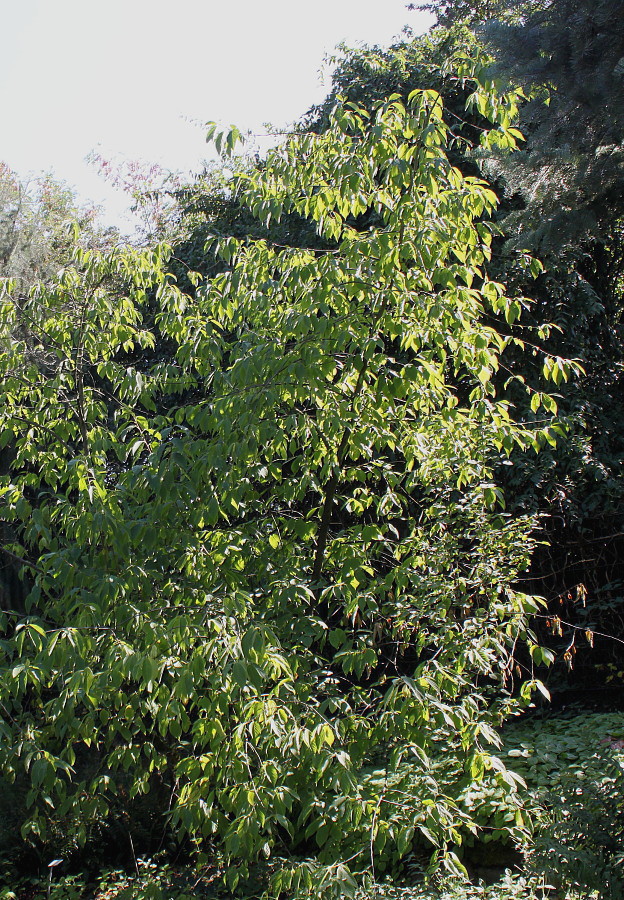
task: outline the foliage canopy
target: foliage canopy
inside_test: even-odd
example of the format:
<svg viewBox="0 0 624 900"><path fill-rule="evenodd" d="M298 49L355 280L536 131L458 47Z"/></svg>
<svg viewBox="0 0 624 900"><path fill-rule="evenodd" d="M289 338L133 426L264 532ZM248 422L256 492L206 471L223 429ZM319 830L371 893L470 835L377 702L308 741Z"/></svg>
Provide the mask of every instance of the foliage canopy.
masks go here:
<svg viewBox="0 0 624 900"><path fill-rule="evenodd" d="M354 878L399 858L416 842L443 853L477 827L461 796L472 781L488 777L514 788L516 782L492 753L498 723L529 696L535 682L525 683L520 701L510 698L512 651L525 642L537 663L543 658L526 627L537 602L512 588L531 553L530 522L506 516L493 470L513 450L555 443L554 400L534 393L532 425L519 425L493 379L524 303L487 277L496 196L484 181L463 174L448 161L449 134L439 93L417 89L405 103L391 95L371 113L350 103L338 103L323 134L299 134L270 154L263 168L235 180L242 202L265 226L292 213L313 223L326 248L285 246L260 238L215 239L223 271L197 282L193 296L182 293L166 270L167 249L79 252L53 286L38 286L18 301L6 284L0 311L3 344L0 437L4 450L0 513L15 538L6 550L23 561L30 589L24 610L6 604L0 688L3 771L30 779L32 814L24 832L43 836L48 819L59 818L81 839L118 799L122 772L131 797L163 784L170 795L167 817L194 840L217 839L232 862L276 854L284 844L304 855L318 848L317 884L344 894L354 889ZM487 140L512 147L514 95L499 97L488 82L475 85L476 97L496 124ZM280 869L274 888L310 889L311 865ZM546 356L543 371L557 383L568 376L562 359ZM462 59L456 77L475 78L469 59Z"/></svg>

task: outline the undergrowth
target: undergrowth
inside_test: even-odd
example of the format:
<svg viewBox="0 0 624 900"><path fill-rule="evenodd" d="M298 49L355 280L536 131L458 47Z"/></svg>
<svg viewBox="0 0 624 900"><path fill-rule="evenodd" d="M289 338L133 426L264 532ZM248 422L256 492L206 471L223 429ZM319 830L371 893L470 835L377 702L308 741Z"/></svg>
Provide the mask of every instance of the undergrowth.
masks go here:
<svg viewBox="0 0 624 900"><path fill-rule="evenodd" d="M424 882L417 863L404 867L402 880L386 881L351 890L337 883L327 885L323 896L338 898L349 895L356 900L544 900L548 898L571 900L622 900L624 890L624 713L585 713L554 718L526 718L506 727L500 759L526 781L526 791L514 791L512 787L474 786L465 793L464 802L481 811L484 843L497 840L510 816L521 816L532 835L531 849L526 853L524 873L505 871L495 885L471 884L458 878ZM65 871L64 861L30 878L16 872L8 859L0 860L0 900L221 900L256 900L264 895L270 880L270 863L232 891L226 890L217 860L201 869L173 864L164 856L150 860L136 860L131 874L121 868L104 870L95 878Z"/></svg>

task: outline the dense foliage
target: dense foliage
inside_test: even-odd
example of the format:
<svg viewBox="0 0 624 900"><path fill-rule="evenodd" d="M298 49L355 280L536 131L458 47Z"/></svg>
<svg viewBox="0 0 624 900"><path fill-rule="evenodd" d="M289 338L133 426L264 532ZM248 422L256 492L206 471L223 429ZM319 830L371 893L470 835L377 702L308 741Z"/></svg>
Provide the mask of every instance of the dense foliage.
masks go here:
<svg viewBox="0 0 624 900"><path fill-rule="evenodd" d="M272 893L353 895L416 852L459 871L475 842L524 841L540 826L533 866L578 888L592 888L594 875L620 891L618 850L596 822L597 798L608 796L614 834L621 829L619 764L592 754L592 776L582 789L562 773L559 761L582 753L574 738L542 733L499 751L499 725L528 704L551 652L540 647L540 631L569 669L579 644L615 648L622 607L622 264L620 53L617 3L444 2L427 4L449 28L389 49L345 53L328 99L264 160L232 159L239 133L210 131L229 163L183 189L177 180L165 197L149 190L150 230L179 228L177 244L114 249L65 190L46 180L29 192L5 169L0 174L1 299L0 510L3 562L0 597L0 765L28 809L18 811L23 835L33 846L76 848L122 822L134 855L132 809L150 794L153 828L222 863L232 889L262 860ZM611 650L587 668L622 680L620 658ZM530 896L533 887L509 880L509 895ZM486 25L476 38L461 22ZM527 777L529 795L508 765ZM620 746L605 729L608 752Z"/></svg>
<svg viewBox="0 0 624 900"><path fill-rule="evenodd" d="M465 856L474 884L455 877L437 878L425 885L418 876L417 860L412 860L399 878L383 878L374 886L358 890L358 900L539 900L555 891L573 900L594 896L616 900L621 894L621 843L617 843L621 831L623 778L621 769L624 740L624 718L622 713L579 713L551 718L533 715L506 728L501 756L514 765L526 779L530 822L536 843L527 860L528 871L521 875L494 868L491 856L484 865L475 858L476 848L469 848ZM68 872L67 859L52 869L53 879L17 872L12 858L1 863L0 896L5 900L26 896L40 900L48 894L54 900L188 900L199 896L231 898L232 894L219 885L220 855L216 852L201 870L162 858L138 858L131 871L107 866L93 877ZM256 867L251 877L237 891L235 895L252 899L264 895L267 874L263 867ZM491 805L490 788L484 784L475 788L475 802L487 809ZM488 886L474 881L500 872L501 878Z"/></svg>
<svg viewBox="0 0 624 900"><path fill-rule="evenodd" d="M618 128L619 104L607 90L596 103L578 110L581 79L597 91L607 79L607 62L622 34L616 5L610 5L611 18L594 31L606 50L585 58L583 78L579 73L583 29L572 39L576 16L563 17L559 4L545 4L543 11L524 3L515 11L540 18L539 41L552 40L548 86L537 71L540 55L525 54L505 13L505 28L492 25L479 33L479 42L459 25L384 50L365 50L346 54L335 73L335 92L368 107L389 91L402 94L432 83L445 98L445 119L456 140L449 152L455 165L467 174L486 178L502 197L496 216L499 230L487 268L490 277L531 295L537 301L522 319L525 337L544 320L555 324L546 345L552 354L582 360L585 376L558 385L558 406L569 427L569 439L535 458L514 458L514 465L497 472L512 507L540 516L542 535L548 543L538 546L527 585L550 600L550 615L541 620L542 635L558 653L554 687L570 682L593 687L604 678L584 630L616 637L622 633L623 485L624 447L620 423L624 414L622 307L622 221L616 186L619 156L613 150L609 175L592 176L603 157L598 129L603 109L610 109L610 127ZM484 77L503 79L513 65L502 43L494 40L503 33L524 63L525 95L539 91L533 102L521 104L519 113L526 139L519 152L505 155L480 147L480 135L489 128L484 98L476 99L466 111L467 88L444 63L468 39L472 58L481 61ZM531 355L516 356L513 346L506 350L503 365L536 383L539 368ZM602 664L621 672L619 644L610 637L597 637ZM540 257L546 269L536 282L528 281L517 255L523 248ZM527 395L517 391L512 395L520 417L531 420ZM606 16L608 4L594 10L581 3L577 14ZM313 126L322 129L330 101L313 115ZM591 129L573 125L585 116L593 116ZM497 53L496 61L482 49L486 39L488 51ZM489 16L503 6L489 5Z"/></svg>
<svg viewBox="0 0 624 900"><path fill-rule="evenodd" d="M462 798L469 783L487 777L515 789L515 781L491 752L499 722L531 694L531 679L514 701L513 652L526 643L537 663L544 657L526 628L537 602L512 587L529 560L531 520L505 515L493 468L516 448L534 450L555 442L554 400L542 392L532 392L536 423L520 425L494 379L524 302L486 275L496 197L483 181L463 174L448 161L449 131L438 92L418 89L404 102L392 96L370 113L352 104L337 104L323 133L294 136L257 170L237 177L241 202L266 227L288 214L313 223L325 247L294 247L255 237L216 240L222 269L211 277L188 276L198 289L184 295L166 272L167 251L80 252L52 286L38 286L18 302L7 284L3 297L2 516L16 536L5 552L22 561L30 589L22 609L4 608L2 768L18 780L28 773L31 811L24 834L43 837L51 821L83 840L121 799L155 789L168 796L167 820L198 843L214 836L231 862L252 860L285 845L307 855L314 846L317 862L278 869L274 889L353 891L353 875L372 874L418 845L446 853L477 825ZM517 101L477 81L473 85L496 125L484 140L514 146L508 111ZM569 373L563 360L542 354L543 370L557 383ZM459 58L457 79L478 78L479 68Z"/></svg>

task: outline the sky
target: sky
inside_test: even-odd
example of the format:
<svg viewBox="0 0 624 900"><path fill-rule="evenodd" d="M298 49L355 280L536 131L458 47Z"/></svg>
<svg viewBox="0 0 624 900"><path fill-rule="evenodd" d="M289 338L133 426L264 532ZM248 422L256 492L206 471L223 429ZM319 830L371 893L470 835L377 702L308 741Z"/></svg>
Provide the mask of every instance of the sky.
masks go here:
<svg viewBox="0 0 624 900"><path fill-rule="evenodd" d="M45 170L73 186L81 197L105 205L105 219L127 231L133 227L124 214L129 198L105 183L87 157L93 151L113 161L141 159L174 171L197 171L210 153L205 142L206 122L217 121L261 134L267 121L278 127L293 122L327 94L331 67L326 61L338 45L387 45L407 26L417 34L427 29L429 16L407 10L407 0L199 0L0 0L4 37L0 66L0 158L24 179Z"/></svg>

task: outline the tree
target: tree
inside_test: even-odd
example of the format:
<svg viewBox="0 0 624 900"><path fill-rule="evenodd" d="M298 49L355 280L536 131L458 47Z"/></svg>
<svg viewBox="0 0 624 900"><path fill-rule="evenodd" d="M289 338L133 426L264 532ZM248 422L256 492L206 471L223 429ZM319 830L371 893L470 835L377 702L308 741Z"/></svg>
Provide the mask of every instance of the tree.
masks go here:
<svg viewBox="0 0 624 900"><path fill-rule="evenodd" d="M624 413L622 369L622 281L624 196L623 161L624 109L622 83L624 76L624 21L621 1L558 2L515 4L519 21L511 21L502 3L490 18L480 14L479 4L472 4L480 41L494 57L490 75L521 85L530 101L521 108L520 125L528 140L520 153L506 159L491 155L481 172L508 197L508 212L502 225L509 247L522 247L539 256L548 270L533 288L538 313L562 329L549 346L551 352L582 359L587 377L561 389L560 408L572 425L573 438L549 458L548 454L528 470L518 493L530 508L545 507L552 521L545 529L553 548L539 552L534 573L541 581L539 590L554 601L554 613L575 626L562 634L559 648L568 660L585 639L575 640L587 628L620 637L624 599L622 473L624 451L620 423ZM616 642L601 641L601 665L607 657L614 669L621 669L621 657ZM584 681L595 679L595 658L586 653ZM514 276L504 260L499 275L505 282ZM461 3L450 3L444 7L463 15Z"/></svg>
<svg viewBox="0 0 624 900"><path fill-rule="evenodd" d="M515 23L522 22L530 12L541 9L550 4L548 0L524 0L520 3L509 0L431 0L426 3L409 4L408 9L414 9L431 13L436 16L436 25L445 28L451 27L457 24L463 24L474 27L493 20L510 22Z"/></svg>
<svg viewBox="0 0 624 900"><path fill-rule="evenodd" d="M18 309L21 296L35 285L45 286L55 278L59 269L71 262L75 248L87 246L103 248L114 242L115 233L98 227L97 210L93 206L79 205L73 192L65 185L56 181L50 175L43 175L23 183L8 166L0 162L0 277L13 279L13 295ZM27 587L19 581L17 562L5 553L0 561L0 609L7 605L21 609ZM30 324L23 314L16 315L14 322L16 338L18 331L23 337L29 334ZM0 543L10 542L16 537L6 523L0 523ZM0 454L0 471L6 472L6 462L11 450L4 449ZM3 353L7 348L7 343L3 341Z"/></svg>
<svg viewBox="0 0 624 900"><path fill-rule="evenodd" d="M500 166L512 189L523 196L526 208L516 217L515 228L521 231L522 246L539 247L539 253L568 251L573 256L578 243L596 234L609 237L612 219L622 217L624 193L622 174L622 136L624 132L624 106L622 88L624 76L624 19L620 0L556 0L531 0L510 4L505 0L483 3L460 0L438 0L423 7L437 14L439 24L446 26L464 22L475 28L481 42L493 56L492 75L522 87L531 101L523 106L520 123L528 139L525 151L517 155L511 164Z"/></svg>
<svg viewBox="0 0 624 900"><path fill-rule="evenodd" d="M232 863L277 854L284 843L304 857L316 845L318 864L282 865L273 889L353 891L358 877L394 862L416 842L452 861L450 849L478 827L465 790L485 776L514 794L515 782L492 753L497 725L532 694L532 677L513 698L513 650L526 642L535 661L543 658L526 625L538 602L513 588L529 559L531 521L506 516L492 469L516 447L537 448L557 437L551 397L535 395L543 418L532 427L515 424L509 404L493 385L500 358L524 302L486 277L496 197L483 181L462 175L447 159L449 132L437 92L418 89L406 103L391 95L371 114L351 104L338 104L324 133L295 135L257 170L236 180L245 204L264 225L291 213L314 222L326 248L281 246L261 238L216 240L224 270L201 282L191 298L165 273L166 251L79 252L55 286L29 295L29 339L15 336L16 304L9 290L3 295L1 326L10 350L2 360L2 441L14 448L9 474L2 478L1 513L19 535L8 551L21 558L33 581L26 617L7 611L0 688L4 772L27 771L32 785L29 835L43 834L47 816L61 817L79 837L111 808L122 772L134 797L160 781L170 788L172 824L197 841L214 837ZM512 95L489 104L499 121L493 139L514 144L506 112L516 101ZM555 381L567 373L560 358L544 360ZM168 342L168 358L149 354L162 341ZM468 59L457 77L471 77Z"/></svg>
<svg viewBox="0 0 624 900"><path fill-rule="evenodd" d="M617 174L617 154L595 153L603 140L597 128L617 128L622 114L610 78L620 35L616 6L602 5L591 8L581 3L566 17L558 4L542 10L539 30L518 32L492 22L470 38L465 27L439 28L417 40L400 42L388 50L357 50L346 54L336 71L333 98L339 93L368 108L390 90L404 97L417 87L434 86L444 96L446 121L456 140L448 156L463 173L485 178L502 198L495 217L500 230L487 266L489 277L520 293L530 292L535 301L521 322L526 338L545 321L555 325L545 345L553 356L581 359L586 375L557 385L559 412L568 422L569 439L535 457L519 457L496 473L511 508L540 516L543 540L533 558L529 584L549 601L549 620L556 623L561 618L575 626L550 639L562 663L550 672L559 687L603 684L604 671L597 675L595 662L622 670L618 642L596 637L599 653L594 653L583 632L620 636L624 576L622 442L622 263L624 259L621 210L614 179ZM513 69L528 94L539 88L542 97L519 107L526 138L521 151L507 155L480 149L479 134L491 126L478 109L484 98L463 111L471 88L443 63L468 39L474 41L467 53L483 65L483 78L508 80ZM513 369L537 387L541 360L508 346L500 370ZM519 263L518 247L540 256L546 271L534 282ZM528 420L533 416L526 393L519 391L513 394L517 417ZM317 113L312 126L321 130L331 107L329 100ZM523 4L513 7L526 20L539 12L536 5ZM584 82L595 100L582 106L578 96ZM601 41L603 50L587 55L580 51L590 37L595 50ZM603 163L611 168L595 178L584 177ZM502 35L516 63L508 65ZM488 50L498 53L498 61L482 50L486 38ZM530 51L534 43L544 48L543 55ZM550 82L550 106L542 103ZM593 27L578 28L579 16ZM574 670L567 668L576 650Z"/></svg>
<svg viewBox="0 0 624 900"><path fill-rule="evenodd" d="M97 227L97 209L90 206L80 206L71 190L48 175L41 176L28 183L22 183L6 164L0 163L0 275L18 279L24 289L36 282L45 281L53 277L58 269L71 260L73 249L77 241L82 246L109 247L115 235Z"/></svg>
<svg viewBox="0 0 624 900"><path fill-rule="evenodd" d="M173 198L181 185L180 175L165 169L157 163L149 163L142 160L104 157L100 152L92 151L87 160L97 168L100 175L114 187L126 193L132 202L131 209L141 223L140 227L141 237L145 243L155 242L167 235L171 227L170 216L174 205Z"/></svg>

